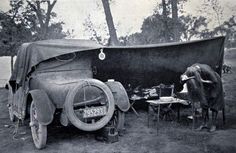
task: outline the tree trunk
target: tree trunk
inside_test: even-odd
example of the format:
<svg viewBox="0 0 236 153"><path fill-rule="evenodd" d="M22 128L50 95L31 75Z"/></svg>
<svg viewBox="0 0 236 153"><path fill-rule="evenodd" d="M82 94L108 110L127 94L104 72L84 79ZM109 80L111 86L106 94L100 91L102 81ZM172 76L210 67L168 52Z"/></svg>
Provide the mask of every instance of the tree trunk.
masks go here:
<svg viewBox="0 0 236 153"><path fill-rule="evenodd" d="M178 4L177 0L171 0L172 14L172 18L174 21L174 41L179 41L180 39L178 25L178 9L177 2Z"/></svg>
<svg viewBox="0 0 236 153"><path fill-rule="evenodd" d="M50 18L51 20L50 16L52 12L52 10L55 5L57 1L58 0L53 0L52 4L50 1L46 1L47 3L47 10L45 16L45 20L44 17L43 13L41 9L41 3L43 3L39 1L35 1L35 3L31 2L33 1L27 0L27 2L29 5L33 10L36 14L40 25L40 32L39 30L41 37L40 35L40 39L45 39L47 38L47 34L49 26Z"/></svg>
<svg viewBox="0 0 236 153"><path fill-rule="evenodd" d="M162 13L165 27L164 37L166 42L169 42L168 31L167 16L167 15L166 0L162 0L163 13L162 11Z"/></svg>
<svg viewBox="0 0 236 153"><path fill-rule="evenodd" d="M46 37L48 30L49 26L49 22L51 18L51 16L52 10L57 1L58 0L54 0L51 4L50 1L47 1L47 11L46 16L45 23L44 27L45 26L44 32L44 36Z"/></svg>
<svg viewBox="0 0 236 153"><path fill-rule="evenodd" d="M106 20L109 32L111 44L109 45L119 45L119 42L117 37L116 30L114 26L113 19L110 8L108 0L102 0L102 2L106 18Z"/></svg>

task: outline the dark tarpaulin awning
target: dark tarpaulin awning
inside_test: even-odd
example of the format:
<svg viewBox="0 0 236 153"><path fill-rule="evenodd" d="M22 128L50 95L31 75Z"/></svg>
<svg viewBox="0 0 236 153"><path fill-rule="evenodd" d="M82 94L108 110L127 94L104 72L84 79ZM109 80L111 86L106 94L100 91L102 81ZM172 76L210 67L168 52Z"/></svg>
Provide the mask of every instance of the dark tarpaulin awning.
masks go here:
<svg viewBox="0 0 236 153"><path fill-rule="evenodd" d="M96 78L102 81L112 78L122 83L153 84L169 82L178 82L180 74L184 72L187 67L197 62L210 65L213 68L220 74L223 61L224 49L224 37L216 37L216 38L187 42L173 43L132 46L116 46L108 47L102 46L93 41L85 40L67 39L39 41L30 43L23 44L19 50L15 64L13 73L10 79L11 85L16 83L21 86L24 85L24 81L27 75L32 69L36 65L45 60L61 55L74 52L87 51L91 51L95 53L91 55L92 64L97 67L98 71L95 77ZM106 59L102 61L97 58L100 48L103 48L106 55Z"/></svg>
<svg viewBox="0 0 236 153"><path fill-rule="evenodd" d="M121 82L125 86L129 84L133 86L143 85L141 86L145 87L150 87L161 83L168 84L175 84L177 90L181 88L179 81L180 76L186 69L188 67L196 63L206 64L212 67L215 71L221 75L221 72L224 54L224 37L214 37L216 38L198 40L194 41L173 43L157 44L144 45L134 46L113 46L104 48L104 52L106 55L106 59L102 61L95 58L93 60L93 65L95 65L98 71L95 77L101 81L105 81L109 79L114 79Z"/></svg>

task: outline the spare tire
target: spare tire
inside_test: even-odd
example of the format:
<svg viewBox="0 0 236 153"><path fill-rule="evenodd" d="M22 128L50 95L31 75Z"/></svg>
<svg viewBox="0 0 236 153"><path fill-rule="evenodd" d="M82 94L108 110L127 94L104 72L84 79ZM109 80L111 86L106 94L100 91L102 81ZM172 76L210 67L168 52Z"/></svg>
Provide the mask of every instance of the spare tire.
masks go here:
<svg viewBox="0 0 236 153"><path fill-rule="evenodd" d="M87 131L94 131L102 128L109 122L113 115L114 111L114 98L112 93L107 85L106 85L102 82L98 80L92 79L86 79L82 80L71 89L69 91L66 98L65 106L65 110L68 117L68 118L73 125L82 130Z"/></svg>

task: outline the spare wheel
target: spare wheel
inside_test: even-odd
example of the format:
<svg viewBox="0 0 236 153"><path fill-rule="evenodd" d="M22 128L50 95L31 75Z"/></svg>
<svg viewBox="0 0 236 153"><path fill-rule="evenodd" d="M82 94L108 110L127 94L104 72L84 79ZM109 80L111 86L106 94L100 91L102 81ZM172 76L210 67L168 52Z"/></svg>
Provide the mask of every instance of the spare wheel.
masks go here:
<svg viewBox="0 0 236 153"><path fill-rule="evenodd" d="M114 98L112 93L108 87L102 82L98 80L92 79L84 79L86 80L82 80L69 91L67 97L66 96L65 109L66 113L71 123L78 128L85 131L94 131L102 128L103 127L109 122L113 115L114 109Z"/></svg>

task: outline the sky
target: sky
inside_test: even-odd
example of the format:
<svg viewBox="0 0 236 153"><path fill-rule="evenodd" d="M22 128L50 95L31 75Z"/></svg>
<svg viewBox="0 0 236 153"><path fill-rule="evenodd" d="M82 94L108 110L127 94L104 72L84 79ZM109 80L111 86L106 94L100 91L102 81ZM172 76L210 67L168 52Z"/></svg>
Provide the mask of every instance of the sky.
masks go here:
<svg viewBox="0 0 236 153"><path fill-rule="evenodd" d="M90 37L90 33L84 31L85 27L83 25L88 17L89 16L95 27L102 27L103 30L106 26L105 17L102 6L101 0L58 0L53 10L53 11L57 13L57 19L65 23L64 30L70 30L74 29L74 38L85 38L85 39ZM117 36L122 36L140 31L141 26L144 19L152 14L154 9L161 0L113 0L111 5L111 9L115 26L117 31ZM220 3L224 11L222 22L227 19L234 14L236 15L236 0L219 0ZM204 0L187 0L183 8L186 14L199 15L203 15L204 12L200 14L198 11L202 3L203 5ZM0 10L5 11L9 10L9 0L0 0ZM213 16L208 19L212 19L210 26L213 27L217 24ZM103 34L102 32L99 33Z"/></svg>
<svg viewBox="0 0 236 153"><path fill-rule="evenodd" d="M58 20L65 22L64 30L70 29L70 30L74 29L74 38L87 39L90 37L90 33L84 32L85 26L84 28L83 24L90 15L91 20L95 26L99 27L100 26L105 27L105 17L102 6L101 0L58 0L53 10L58 16ZM118 36L122 36L140 31L141 26L144 19L145 18L153 14L154 9L161 0L113 0L113 3L111 5L111 9ZM201 15L205 15L207 14L197 12L205 0L187 0L183 8L186 14L191 14L196 16ZM221 5L224 10L222 21L226 20L233 15L236 15L236 0L219 0ZM10 57L0 57L0 65L9 67L0 69L0 83L0 87L5 85L6 80L10 77ZM9 0L0 0L0 10L5 11L9 10ZM206 16L210 19L212 19L211 25L213 28L216 24L214 16ZM100 31L101 35L104 33ZM1 70L5 70L4 73Z"/></svg>

